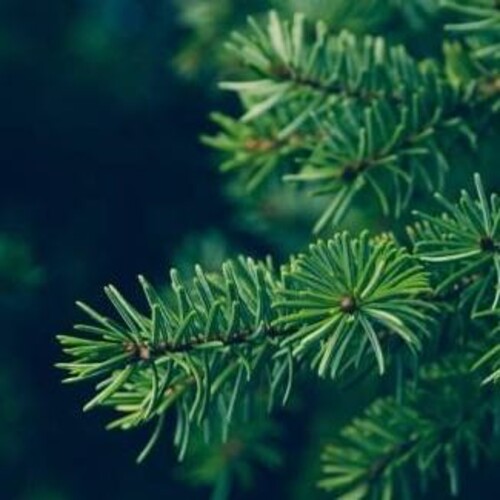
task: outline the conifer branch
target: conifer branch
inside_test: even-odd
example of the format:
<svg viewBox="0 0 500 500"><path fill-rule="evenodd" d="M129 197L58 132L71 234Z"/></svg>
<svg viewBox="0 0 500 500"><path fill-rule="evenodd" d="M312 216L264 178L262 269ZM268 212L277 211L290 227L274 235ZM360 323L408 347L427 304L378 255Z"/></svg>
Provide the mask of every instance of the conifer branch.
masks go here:
<svg viewBox="0 0 500 500"><path fill-rule="evenodd" d="M444 10L456 15L455 19L446 26L448 32L462 39L469 49L461 54L462 59L468 59L473 70L471 77L476 81L477 92L481 98L491 103L494 113L500 109L500 11L497 0L472 0L465 5L457 0L441 0Z"/></svg>
<svg viewBox="0 0 500 500"><path fill-rule="evenodd" d="M386 193L393 188L396 193L394 207L397 216L407 204L418 186L432 192L442 188L448 168L445 152L446 144L456 133L464 135L475 145L475 134L462 117L470 99L469 93L450 84L435 65L416 61L400 46L391 47L381 38L355 36L346 32L333 36L321 22L317 25L313 42L309 38L303 16L296 16L291 24L280 19L276 13L271 13L267 31L251 20L251 32L247 37L236 33L231 47L259 79L223 83L221 87L237 92L245 110L239 121L216 114L216 120L223 128L215 137L204 139L207 143L228 153L231 157L221 165L223 171L237 170L248 189L253 189L282 166L287 180L303 182L313 187L312 194L328 195L332 200L314 229L318 233L328 224L336 225L344 216L358 192L367 187L372 188L385 214L391 213Z"/></svg>
<svg viewBox="0 0 500 500"><path fill-rule="evenodd" d="M376 103L361 110L349 104L342 106L330 117L318 122L318 127L322 132L322 140L311 146L312 154L303 161L300 173L283 176L285 180L312 185L314 194L327 195L331 200L328 208L313 230L318 233L329 223L335 226L342 220L358 193L368 187L386 215L394 212L397 217L407 206L413 193L420 186L430 192L443 189L446 176L450 169L442 140L443 135L451 138L453 132L464 135L473 145L475 141L474 133L463 123L454 116L456 109L451 106L453 113L447 116L445 102L448 97L452 102L455 98L442 87L433 95L437 100L416 92L406 105L393 108L385 102ZM335 123L343 124L339 128Z"/></svg>
<svg viewBox="0 0 500 500"><path fill-rule="evenodd" d="M374 500L392 498L413 499L419 497L429 489L429 483L437 477L446 474L452 495L458 494L463 456L467 454L470 465L476 465L491 435L487 423L495 414L496 394L478 391L478 378L470 373L470 364L475 355L475 349L465 353L455 354L438 364L431 365L422 369L416 389L409 385L404 392L401 403L391 397L374 401L361 417L355 419L342 430L335 444L327 446L323 455L323 478L319 483L320 487L334 493L336 498L364 498Z"/></svg>
<svg viewBox="0 0 500 500"><path fill-rule="evenodd" d="M277 399L284 404L290 395L296 363L311 355L313 368L322 376L334 377L355 370L367 360L375 359L380 373L384 373L390 336L394 336L413 353L421 349L434 308L417 297L429 291L427 275L416 260L389 238L371 240L366 233L355 239L346 233L326 242L319 242L303 254L294 259L277 275L269 265L242 259L224 264L220 275L206 275L198 267L193 282L184 282L173 270L171 294L166 299L161 297L144 278L140 280L150 311L144 316L112 286L104 290L120 317L120 322L107 318L85 305L79 304L95 324L76 326L74 334L59 337L65 353L73 359L57 365L70 373L66 383L99 378L95 396L85 406L86 410L102 405L111 406L125 415L111 423L110 427L130 428L158 418L173 405L177 410L176 443L184 456L192 426L203 426L206 431L226 438L232 420L244 405L238 403L251 397L258 386L264 388L271 409Z"/></svg>
<svg viewBox="0 0 500 500"><path fill-rule="evenodd" d="M416 252L420 259L435 265L440 265L439 283L436 288L437 295L453 287L462 280L480 272L482 278L469 283L467 298L473 298L473 312L478 313L481 306L489 300L491 309L496 309L500 302L500 206L498 195L494 193L488 199L480 177L477 173L474 178L477 196L476 200L467 192L463 190L458 204L453 204L437 193L436 198L446 212L438 217L418 212L414 212L421 222L409 230L410 236L414 242Z"/></svg>
<svg viewBox="0 0 500 500"><path fill-rule="evenodd" d="M228 45L234 52L259 78L255 80L228 82L221 83L221 88L237 92L246 109L241 121L249 122L278 106L282 107L294 102L300 102L304 117L311 111L316 111L346 100L366 104L382 99L392 103L401 103L405 95L410 94L426 85L427 70L420 69L402 47L388 47L383 38L366 36L359 38L345 31L337 35L330 34L327 26L321 22L317 22L311 42L304 16L297 14L291 22L281 19L276 12L271 12L266 30L250 18L250 32L249 36L238 33L233 35L233 41ZM294 124L279 132L281 137L289 135L301 121L299 116Z"/></svg>
<svg viewBox="0 0 500 500"><path fill-rule="evenodd" d="M242 259L225 264L219 276L208 276L198 267L192 283L184 283L173 270L171 294L163 299L144 278L139 278L150 309L147 315L140 314L114 287L107 287L105 291L121 319L120 323L105 317L85 305L79 304L97 325L76 325L74 335L59 337L65 351L74 361L57 365L70 373L67 383L98 377L103 380L96 387L98 394L84 408L89 409L101 404L112 406L126 415L111 423L111 427L130 428L159 417L172 405L176 406L178 415L176 437L181 457L185 453L192 423L204 423L207 431L216 426L226 435L238 400L247 398L250 381L258 386L257 378L272 380L268 393L269 399L280 396L286 399L292 368L288 356L274 363L270 357L278 333L270 325L275 316L271 303L276 279L269 266ZM208 412L209 406L218 408L221 415L215 419L216 412Z"/></svg>

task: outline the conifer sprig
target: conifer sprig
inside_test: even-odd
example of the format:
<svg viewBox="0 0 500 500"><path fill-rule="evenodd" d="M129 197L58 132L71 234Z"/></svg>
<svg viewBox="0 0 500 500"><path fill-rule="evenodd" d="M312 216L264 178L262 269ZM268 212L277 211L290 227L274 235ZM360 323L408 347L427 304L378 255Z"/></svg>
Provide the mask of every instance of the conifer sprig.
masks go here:
<svg viewBox="0 0 500 500"><path fill-rule="evenodd" d="M284 272L285 286L278 291L279 299L276 305L283 309L276 324L283 325L291 333L282 342L282 346L291 346L293 355L300 357L307 355L312 357L312 364L320 376L329 376L333 378L340 372L357 367L369 351L374 355L380 375L384 373L386 361L383 347L391 336L398 338L413 352L421 348L423 339L429 334L432 306L417 297L430 291L427 276L422 267L402 248L389 238L373 241L365 232L357 239L352 239L345 233L325 242L321 241L311 246L308 252L297 257Z"/></svg>
<svg viewBox="0 0 500 500"><path fill-rule="evenodd" d="M453 204L437 193L436 198L446 211L440 216L433 216L419 212L414 212L422 222L409 231L415 243L415 251L421 260L440 266L446 275L441 278L435 293L439 294L456 285L462 280L470 278L477 273L484 275L484 279L473 279L468 291L476 294L474 312L483 304L485 298L491 297L491 309L496 309L500 301L500 202L496 193L487 197L480 177L477 173L474 178L477 198L473 198L467 191L463 190L458 204Z"/></svg>
<svg viewBox="0 0 500 500"><path fill-rule="evenodd" d="M103 405L111 407L124 415L110 424L108 428L131 428L155 419L161 428L164 413L173 406L177 413L176 443L184 456L193 426L203 427L208 436L214 434L227 438L231 420L246 417L240 410L251 407L251 396L262 389L269 409L277 402L284 404L289 397L297 362L312 355L312 368L321 376L354 373L374 358L380 374L385 372L389 342L395 338L414 353L421 348L423 339L428 335L434 309L418 297L430 292L426 273L415 259L388 237L371 240L365 232L358 239L344 233L327 242L319 242L285 266L279 276L269 265L243 259L225 263L219 275L206 275L199 267L192 282L182 280L173 270L171 290L167 297L161 297L143 277L140 281L149 307L147 314L141 313L112 286L104 289L121 321L109 319L84 304L79 305L93 319L93 324L76 325L74 334L58 336L64 351L72 360L57 365L70 373L65 382L76 382L97 379L96 395L83 407L87 410Z"/></svg>
<svg viewBox="0 0 500 500"><path fill-rule="evenodd" d="M497 0L471 0L465 3L454 0L441 0L445 11L455 15L446 27L448 32L461 39L466 46L468 50L462 53L462 59L467 59L473 69L473 74L469 76L474 79L479 97L491 103L493 111L497 112L500 108L500 12Z"/></svg>
<svg viewBox="0 0 500 500"><path fill-rule="evenodd" d="M97 394L84 408L89 409L104 404L124 413L123 417L111 423L110 427L130 428L159 417L170 407L175 405L177 412L176 444L180 447L181 456L185 453L192 424L203 425L208 433L216 425L225 437L234 413L242 408L241 401L247 397L250 383L257 387L264 380L269 383L268 397L285 397L291 383L292 366L289 358L274 362L269 358L277 332L270 326L275 314L271 306L275 281L272 270L266 265L248 259L225 263L219 276L206 275L199 267L192 282L184 282L173 270L171 292L167 298L162 298L144 278L139 278L150 309L147 315L140 314L114 287L107 287L105 291L120 318L120 323L105 317L85 305L79 304L95 324L75 326L75 334L59 337L63 350L75 360L57 365L69 372L68 383L96 378L101 379L96 388ZM220 415L214 418L216 406Z"/></svg>
<svg viewBox="0 0 500 500"><path fill-rule="evenodd" d="M398 217L407 206L415 190L420 187L429 192L442 189L450 168L445 152L445 145L441 140L443 135L450 137L453 130L458 134L463 134L473 145L475 141L474 134L452 114L447 116L445 109L452 109L457 95L442 85L431 95L416 93L402 105L394 107L383 101L375 103L362 109L347 103L341 106L318 123L318 129L322 131L321 140L311 144L311 155L302 161L299 173L284 175L285 180L305 184L311 187L313 194L328 196L331 200L328 207L314 228L314 232L320 232L328 224L338 225L352 205L357 194L369 187L386 217L392 213Z"/></svg>
<svg viewBox="0 0 500 500"><path fill-rule="evenodd" d="M401 46L390 46L381 38L368 36L359 37L349 33L331 34L323 23L318 23L312 36L303 16L297 15L291 23L272 12L266 29L251 19L249 35L234 34L231 47L256 77L220 84L223 88L237 92L244 110L239 121L219 114L214 117L223 129L215 136L204 139L209 144L230 154L221 166L223 171L238 171L242 182L252 190L278 170L287 180L302 182L311 187L312 193L329 196L332 200L314 229L318 233L328 224L341 222L357 193L369 186L373 191L388 215L393 204L397 216L419 187L432 192L442 188L448 168L445 152L447 144L457 133L465 134L471 142L475 142L474 133L462 118L463 106L468 106L469 93L449 83L436 65L414 60ZM387 193L395 189L395 203L389 203Z"/></svg>
<svg viewBox="0 0 500 500"><path fill-rule="evenodd" d="M286 128L279 131L278 138L283 138L292 133L311 113L347 100L365 104L381 99L395 103L401 102L405 96L427 85L428 77L439 78L430 67L423 69L408 55L402 46L389 47L383 38L367 36L360 38L346 31L336 35L330 34L327 26L321 22L316 23L314 34L310 34L310 26L306 24L304 16L297 14L291 22L281 19L276 12L271 12L265 29L250 18L250 35L235 34L229 46L242 61L259 78L242 81L222 82L221 87L238 93L245 107L245 112L240 119L244 122L249 122L277 107L284 107L296 101L301 103L302 113Z"/></svg>
<svg viewBox="0 0 500 500"><path fill-rule="evenodd" d="M470 373L470 364L474 356L473 351L451 356L442 362L423 368L416 389L407 386L401 402L391 397L377 400L367 408L363 415L355 419L343 429L335 443L327 446L323 455L323 477L319 483L320 487L333 493L336 498L347 500L351 498L376 500L397 498L407 500L420 497L428 491L431 483L446 475L452 495L457 495L460 487L460 478L464 464L469 467L477 464L491 433L488 429L488 420L494 416L496 394L478 391L478 377Z"/></svg>

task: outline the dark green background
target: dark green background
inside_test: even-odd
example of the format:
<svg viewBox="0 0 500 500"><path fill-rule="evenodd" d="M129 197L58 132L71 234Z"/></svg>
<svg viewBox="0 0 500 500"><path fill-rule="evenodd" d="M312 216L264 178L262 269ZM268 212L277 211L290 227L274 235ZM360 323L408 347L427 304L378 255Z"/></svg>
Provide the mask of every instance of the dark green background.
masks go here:
<svg viewBox="0 0 500 500"><path fill-rule="evenodd" d="M53 335L66 331L78 316L73 303L80 297L99 304L101 286L112 281L133 297L138 296L135 276L140 272L164 282L171 255L187 232L225 223L227 210L220 198L215 173L210 170L205 149L199 144L198 135L206 126L207 100L204 90L174 77L169 61L180 39L171 2L145 1L79 1L57 0L33 1L1 0L0 5L0 231L29 242L35 261L44 268L44 279L35 289L19 286L0 289L1 346L0 351L0 499L66 499L167 497L181 488L168 477L175 456L167 445L145 467L134 466L135 455L148 436L141 432L125 435L103 431L103 414L81 415L82 389L60 385L61 374L52 366L61 356Z"/></svg>

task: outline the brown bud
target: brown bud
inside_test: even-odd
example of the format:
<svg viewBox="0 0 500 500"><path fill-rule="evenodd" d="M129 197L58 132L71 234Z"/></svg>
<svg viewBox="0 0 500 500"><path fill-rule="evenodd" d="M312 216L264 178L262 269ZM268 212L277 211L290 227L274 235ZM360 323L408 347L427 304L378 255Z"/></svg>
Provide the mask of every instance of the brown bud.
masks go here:
<svg viewBox="0 0 500 500"><path fill-rule="evenodd" d="M353 314L357 309L357 305L356 301L354 297L349 295L350 296L345 296L341 299L340 304L340 309L345 313L349 314Z"/></svg>

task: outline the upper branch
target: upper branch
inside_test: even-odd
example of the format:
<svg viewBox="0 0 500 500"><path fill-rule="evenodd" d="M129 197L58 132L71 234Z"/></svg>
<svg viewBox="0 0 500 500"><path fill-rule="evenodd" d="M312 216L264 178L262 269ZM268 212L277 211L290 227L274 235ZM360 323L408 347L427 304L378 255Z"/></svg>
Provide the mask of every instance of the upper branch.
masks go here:
<svg viewBox="0 0 500 500"><path fill-rule="evenodd" d="M258 78L237 82L224 82L221 87L237 92L245 110L238 120L219 115L215 117L222 130L214 137L204 139L207 143L230 154L222 166L223 171L237 170L250 190L255 188L280 167L285 168L285 179L304 182L313 188L313 193L330 196L330 202L314 229L319 232L329 223L337 224L346 213L357 193L368 186L373 190L386 214L390 212L387 191L396 192L395 213L399 214L419 186L431 192L442 187L448 168L445 151L447 143L458 131L474 143L476 137L464 117L464 109L469 109L470 91L452 86L436 65L414 60L401 46L389 47L382 38L358 37L346 32L336 35L331 35L323 24L318 24L314 35L309 34L303 16L297 15L291 24L272 13L266 30L251 20L250 35L234 35L233 49Z"/></svg>
<svg viewBox="0 0 500 500"><path fill-rule="evenodd" d="M471 0L464 5L456 0L440 0L446 11L457 16L446 27L448 32L462 39L468 49L458 53L462 62L458 64L460 78L471 81L475 83L478 97L490 104L493 111L497 112L500 108L500 10L497 0Z"/></svg>

